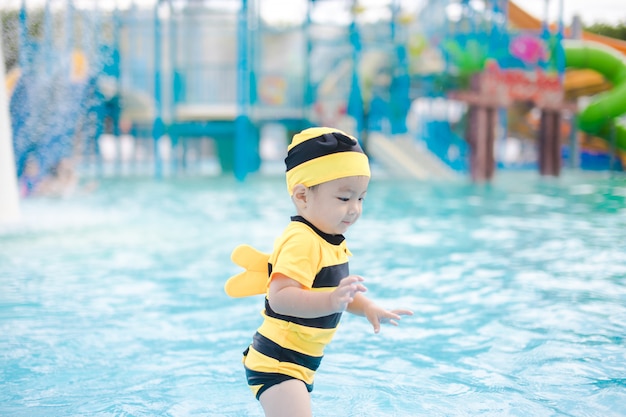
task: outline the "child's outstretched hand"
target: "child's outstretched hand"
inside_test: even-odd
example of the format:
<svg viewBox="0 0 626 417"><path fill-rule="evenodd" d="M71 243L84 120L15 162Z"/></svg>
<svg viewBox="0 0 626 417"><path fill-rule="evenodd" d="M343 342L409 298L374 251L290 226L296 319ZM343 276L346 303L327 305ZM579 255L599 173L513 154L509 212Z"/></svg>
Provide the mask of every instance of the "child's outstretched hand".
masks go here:
<svg viewBox="0 0 626 417"><path fill-rule="evenodd" d="M379 333L381 323L389 323L397 327L398 322L401 318L401 315L413 315L412 311L405 309L401 309L387 310L370 301L364 308L363 312L368 321L371 323L374 329L374 333Z"/></svg>
<svg viewBox="0 0 626 417"><path fill-rule="evenodd" d="M332 309L336 312L343 312L354 299L355 295L360 292L366 292L367 290L365 286L361 282L365 280L361 277L356 275L349 275L349 276L341 280L338 286L330 295Z"/></svg>

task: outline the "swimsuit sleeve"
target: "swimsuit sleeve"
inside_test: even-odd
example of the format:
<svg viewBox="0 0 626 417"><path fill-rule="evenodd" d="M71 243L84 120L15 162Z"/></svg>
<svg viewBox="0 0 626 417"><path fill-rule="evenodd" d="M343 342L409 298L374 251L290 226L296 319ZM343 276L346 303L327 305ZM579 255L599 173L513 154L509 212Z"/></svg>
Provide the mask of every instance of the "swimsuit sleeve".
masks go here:
<svg viewBox="0 0 626 417"><path fill-rule="evenodd" d="M270 280L276 273L280 273L302 284L304 287L311 288L317 273L319 272L321 260L321 249L319 243L312 234L300 228L296 228L285 233L277 242L269 261L272 269L271 271Z"/></svg>

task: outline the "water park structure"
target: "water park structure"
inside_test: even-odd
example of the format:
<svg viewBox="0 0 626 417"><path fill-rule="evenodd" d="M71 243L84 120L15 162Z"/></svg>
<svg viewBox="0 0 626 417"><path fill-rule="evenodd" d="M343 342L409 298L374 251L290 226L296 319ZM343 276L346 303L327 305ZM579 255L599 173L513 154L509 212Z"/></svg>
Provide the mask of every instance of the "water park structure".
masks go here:
<svg viewBox="0 0 626 417"><path fill-rule="evenodd" d="M578 108L577 127L588 136L585 141L589 141L594 136L604 141L599 147L608 146L618 151L622 169L626 162L623 155L624 147L623 124L618 118L626 113L626 108L623 103L624 91L621 87L626 53L626 42L581 30L580 21L576 21L568 28L562 29L564 34L563 47L565 56L563 86L565 96L568 101L573 101L580 97L590 97L589 102ZM527 13L511 1L509 5L510 21L514 27L538 30L543 23ZM605 114L601 115L596 111L592 113L593 108L608 106ZM594 168L593 161L589 167Z"/></svg>
<svg viewBox="0 0 626 417"><path fill-rule="evenodd" d="M43 8L31 8L24 0L9 18L14 34L5 37L5 55L13 53L5 80L17 175L23 195L64 159L78 156L97 172L102 172L104 137L114 138L114 164L121 164L122 137L133 137L134 151L150 162L150 171L157 177L187 169L189 158L207 143L222 172L232 172L239 180L261 169L263 130L277 124L288 133L314 125L333 125L359 134L367 151L390 171L416 178L446 178L469 172L476 181L490 180L495 169L539 169L542 175L559 175L562 164L591 169L623 169L626 133L619 119L626 111L624 58L626 43L565 27L560 16L556 24L529 15L513 1L426 0L411 7L397 0L369 3L328 0L292 2L289 19L271 19L271 3L254 0L156 0L152 2L130 2L129 7L80 6L72 0L45 0ZM594 96L586 107L579 103L578 95ZM578 130L586 134L580 141Z"/></svg>

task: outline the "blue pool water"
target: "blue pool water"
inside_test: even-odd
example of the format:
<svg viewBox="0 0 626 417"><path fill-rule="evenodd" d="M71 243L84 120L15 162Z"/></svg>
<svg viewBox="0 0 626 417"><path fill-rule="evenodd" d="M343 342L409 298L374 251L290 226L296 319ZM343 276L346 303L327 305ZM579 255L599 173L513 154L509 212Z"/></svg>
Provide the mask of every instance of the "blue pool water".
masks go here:
<svg viewBox="0 0 626 417"><path fill-rule="evenodd" d="M411 308L416 315L404 319L399 327L385 327L375 336L364 319L346 315L318 373L313 399L315 416L626 416L626 178L569 174L557 180L540 180L533 172L505 176L501 174L491 186L475 186L463 182L439 185L385 180L372 181L363 218L348 232L352 271L365 276L370 296L385 306ZM104 180L94 193L63 199L32 199L22 202L23 222L0 228L0 416L262 416L261 408L247 389L239 360L260 320L261 298L229 299L221 290L226 277L239 271L228 259L232 247L245 242L267 251L293 211L282 178L264 177L238 183L228 178L179 179L160 182L149 180Z"/></svg>

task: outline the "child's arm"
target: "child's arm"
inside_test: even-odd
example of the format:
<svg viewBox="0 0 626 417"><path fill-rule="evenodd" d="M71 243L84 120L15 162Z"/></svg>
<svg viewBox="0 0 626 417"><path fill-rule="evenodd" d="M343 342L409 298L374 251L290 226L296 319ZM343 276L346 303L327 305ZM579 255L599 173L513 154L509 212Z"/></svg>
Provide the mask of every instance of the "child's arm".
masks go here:
<svg viewBox="0 0 626 417"><path fill-rule="evenodd" d="M271 307L278 314L304 318L312 318L325 316L344 311L354 300L357 294L367 290L362 284L363 278L355 275L351 275L341 280L337 288L331 292L317 292L303 289L300 283L282 274L275 274L270 282L268 299Z"/></svg>
<svg viewBox="0 0 626 417"><path fill-rule="evenodd" d="M353 300L347 307L347 311L354 314L366 317L373 327L375 333L379 333L381 323L389 323L397 327L401 315L413 315L412 311L404 309L387 310L379 306L363 294L356 293Z"/></svg>

